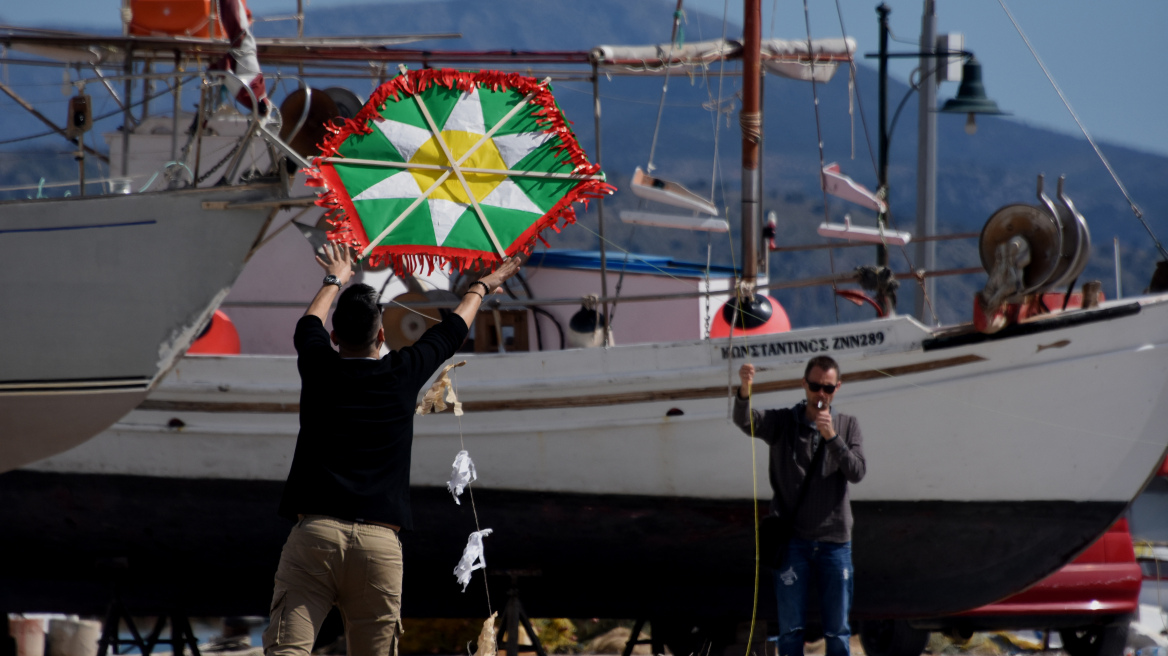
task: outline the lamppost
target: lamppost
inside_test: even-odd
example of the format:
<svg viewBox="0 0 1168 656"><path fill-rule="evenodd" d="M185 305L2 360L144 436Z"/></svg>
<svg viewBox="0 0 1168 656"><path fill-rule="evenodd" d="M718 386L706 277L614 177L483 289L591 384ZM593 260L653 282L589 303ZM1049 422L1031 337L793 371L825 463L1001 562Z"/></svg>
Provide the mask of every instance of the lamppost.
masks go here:
<svg viewBox="0 0 1168 656"><path fill-rule="evenodd" d="M925 0L925 7L922 24L922 51L909 53L888 53L889 26L888 19L891 9L883 3L876 8L880 31L880 51L876 54L866 54L867 58L879 57L879 127L878 192L885 201L885 211L877 216L880 227L885 228L891 208L888 180L888 165L891 134L901 110L913 91L922 90L918 156L917 238L928 238L935 228L935 182L936 178L935 121L934 111L968 114L966 130L971 135L976 129L974 115L979 114L998 115L1005 114L986 95L981 80L981 67L972 53L964 50L936 52L934 0ZM889 58L915 57L920 59L919 78L901 101L889 124L887 116L887 70ZM925 83L935 84L936 66L927 66L928 62L956 55L965 57L961 84L956 97L947 101L940 110L935 110L935 88ZM889 263L887 248L880 244L877 248L877 301L887 316L895 310L895 288L888 284L892 279L887 272ZM918 240L917 263L927 271L933 269L935 249L933 241ZM917 305L918 318L924 319L923 295L933 296L932 282L926 278L926 287Z"/></svg>

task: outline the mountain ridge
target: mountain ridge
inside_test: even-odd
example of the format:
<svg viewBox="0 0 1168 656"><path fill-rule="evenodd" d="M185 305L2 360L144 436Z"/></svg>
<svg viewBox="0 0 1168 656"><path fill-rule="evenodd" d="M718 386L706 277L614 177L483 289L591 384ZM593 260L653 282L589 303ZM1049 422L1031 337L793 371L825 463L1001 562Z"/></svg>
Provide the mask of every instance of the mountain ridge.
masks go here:
<svg viewBox="0 0 1168 656"><path fill-rule="evenodd" d="M993 211L1007 203L1035 203L1036 175L1046 173L1048 189L1054 189L1058 175L1067 175L1067 191L1088 219L1096 239L1089 275L1114 285L1110 242L1117 237L1124 251L1125 289L1143 288L1154 261L1144 229L1086 140L1009 119L980 117L977 135L964 134L964 117L943 115L938 118L937 231L944 233L976 232ZM467 50L585 50L603 43L650 44L668 42L674 4L664 1L624 4L608 0L590 3L448 0L439 2L362 5L307 12L306 35L462 32L461 41L429 41L407 47ZM849 74L843 67L830 83L816 85L768 76L765 82L764 209L779 214L780 239L784 244L821 243L814 227L827 216L836 221L849 213L859 223L874 223L874 214L834 199L825 200L818 187L819 154L817 133L822 129L825 163L839 161L845 173L874 190L876 177L861 118L861 109L871 131L875 129L877 74L861 60L855 70L856 103L849 114ZM703 105L718 104L716 69L693 76L672 76L654 158L658 175L688 184L698 193L709 195L712 171L719 169L715 198L737 230L739 132L733 114L720 124L715 168L712 115ZM603 167L618 188L625 188L635 166L646 166L663 78L601 77ZM1161 233L1168 224L1168 191L1160 183L1168 174L1168 157L1121 146L1101 144L1143 212ZM894 225L911 231L915 224L916 98L907 103L893 134L890 156L890 203ZM609 237L628 248L694 260L705 258L707 235L627 226L617 219L618 210L641 204L623 191L605 203ZM772 275L797 278L844 270L871 260L870 250L852 247L828 258L824 251L771 258ZM556 95L586 151L595 153L590 81L555 81ZM984 275L945 281L938 304L943 321L967 318L971 294L984 280ZM835 307L828 289L778 293L784 305L801 307L797 324L830 320L824 308ZM685 36L691 41L721 37L721 18L688 10ZM979 266L975 243L939 245L940 268ZM584 230L568 230L551 238L553 245L596 248L597 240ZM38 122L6 116L0 141L19 136L15 131L43 131ZM63 97L53 89L52 76L42 72L33 89L60 108ZM258 34L287 37L295 29L291 23L258 23ZM735 105L740 78L727 76L720 101ZM889 80L890 105L894 108L909 89L903 82ZM900 311L909 311L914 282L904 281ZM0 159L0 171L28 179L29 167L4 166ZM723 247L714 259L725 264L738 257ZM911 269L905 257L895 253L893 269ZM596 206L580 218L585 225L595 226ZM273 83L277 103L289 89ZM741 35L741 27L727 26L727 39ZM353 88L365 97L373 87L366 83ZM818 131L813 90L819 98Z"/></svg>

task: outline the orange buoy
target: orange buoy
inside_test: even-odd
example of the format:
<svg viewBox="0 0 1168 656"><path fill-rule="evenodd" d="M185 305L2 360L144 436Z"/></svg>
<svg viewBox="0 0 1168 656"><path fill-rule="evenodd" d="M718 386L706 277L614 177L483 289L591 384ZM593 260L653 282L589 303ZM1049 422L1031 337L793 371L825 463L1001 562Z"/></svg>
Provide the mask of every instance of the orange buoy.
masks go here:
<svg viewBox="0 0 1168 656"><path fill-rule="evenodd" d="M221 310L216 310L209 324L186 352L190 354L223 355L237 355L241 353L241 344L238 332L230 318Z"/></svg>
<svg viewBox="0 0 1168 656"><path fill-rule="evenodd" d="M752 298L746 300L744 311L740 315L737 311L737 300L732 300L724 304L713 316L710 327L710 337L715 338L730 337L730 322L736 319L733 334L737 336L783 333L791 331L791 325L787 314L779 302L771 297L756 293Z"/></svg>

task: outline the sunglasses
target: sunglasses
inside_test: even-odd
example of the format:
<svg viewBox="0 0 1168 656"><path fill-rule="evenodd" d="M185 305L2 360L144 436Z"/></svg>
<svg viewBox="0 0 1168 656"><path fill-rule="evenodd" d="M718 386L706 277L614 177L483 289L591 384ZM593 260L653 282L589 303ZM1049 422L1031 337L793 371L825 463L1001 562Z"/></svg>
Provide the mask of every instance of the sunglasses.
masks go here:
<svg viewBox="0 0 1168 656"><path fill-rule="evenodd" d="M828 394L833 394L836 390L839 384L820 384L804 379L810 391L816 393L822 391L826 392Z"/></svg>

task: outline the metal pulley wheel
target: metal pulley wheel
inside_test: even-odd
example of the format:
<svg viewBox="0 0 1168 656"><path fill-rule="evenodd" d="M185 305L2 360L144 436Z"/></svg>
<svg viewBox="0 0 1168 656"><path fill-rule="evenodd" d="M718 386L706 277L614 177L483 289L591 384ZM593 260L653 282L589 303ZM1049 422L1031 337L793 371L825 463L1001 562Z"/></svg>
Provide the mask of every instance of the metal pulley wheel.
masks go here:
<svg viewBox="0 0 1168 656"><path fill-rule="evenodd" d="M1001 208L988 219L981 233L979 241L979 251L982 263L987 272L993 272L995 253L999 245L1005 244L1018 235L1027 241L1030 251L1030 263L1023 268L1023 294L1031 294L1043 289L1059 265L1062 252L1062 241L1058 221L1045 208L1023 204L1012 204Z"/></svg>
<svg viewBox="0 0 1168 656"><path fill-rule="evenodd" d="M1063 192L1064 178L1060 177L1058 181L1057 202L1044 197L1040 188L1040 196L1054 211L1059 223L1062 238L1060 264L1050 277L1050 286L1059 287L1073 283L1085 268L1090 257L1091 245L1089 232L1085 218L1078 212L1073 203Z"/></svg>

